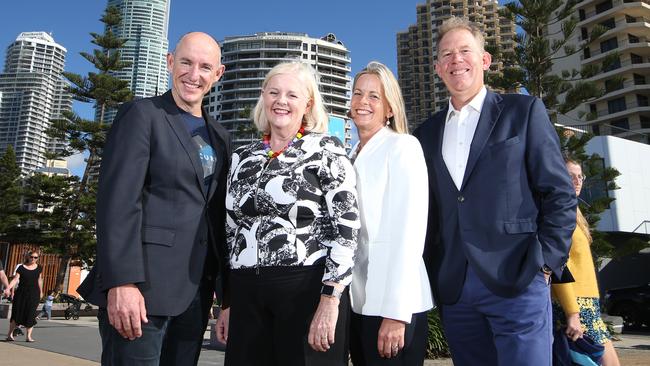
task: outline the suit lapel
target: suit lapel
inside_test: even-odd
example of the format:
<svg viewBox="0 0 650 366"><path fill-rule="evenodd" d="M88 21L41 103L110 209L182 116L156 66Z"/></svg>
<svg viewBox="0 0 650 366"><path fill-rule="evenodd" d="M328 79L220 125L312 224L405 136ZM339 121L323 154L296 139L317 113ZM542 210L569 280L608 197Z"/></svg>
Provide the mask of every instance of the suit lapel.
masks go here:
<svg viewBox="0 0 650 366"><path fill-rule="evenodd" d="M470 151L461 189L463 189L475 165L478 160L497 121L503 107L501 103L503 99L497 94L488 90L482 109L482 110L470 148Z"/></svg>
<svg viewBox="0 0 650 366"><path fill-rule="evenodd" d="M170 92L168 92L163 96L166 103L166 115L167 121L176 135L188 156L195 172L198 184L204 197L207 197L207 194L203 178L203 168L199 158L197 149L195 144L194 144L182 118L181 113L174 102Z"/></svg>
<svg viewBox="0 0 650 366"><path fill-rule="evenodd" d="M215 164L207 198L209 201L214 193L219 182L219 178L223 165L229 158L224 139L219 133L215 126L217 122L207 115L205 111L203 113L207 121L208 130L213 148L217 156L216 162Z"/></svg>

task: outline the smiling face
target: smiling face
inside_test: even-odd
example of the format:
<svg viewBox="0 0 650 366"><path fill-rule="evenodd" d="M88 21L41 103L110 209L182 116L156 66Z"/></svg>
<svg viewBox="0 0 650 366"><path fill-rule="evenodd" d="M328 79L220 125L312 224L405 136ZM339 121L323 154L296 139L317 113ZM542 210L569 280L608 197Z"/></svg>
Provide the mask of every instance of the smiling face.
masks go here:
<svg viewBox="0 0 650 366"><path fill-rule="evenodd" d="M438 57L435 69L437 74L444 82L451 96L451 101L455 108L460 109L470 101L480 90L484 85L483 81L484 71L488 70L491 63L491 55L481 49L478 42L469 30L461 28L451 30L445 34L438 44Z"/></svg>
<svg viewBox="0 0 650 366"><path fill-rule="evenodd" d="M373 134L384 126L388 118L394 116L385 96L383 88L380 80L375 74L362 74L357 80L353 88L353 94L351 100L351 105L350 114L356 126L360 131L364 131Z"/></svg>
<svg viewBox="0 0 650 366"><path fill-rule="evenodd" d="M197 32L185 35L179 42L174 53L167 54L167 65L172 77L172 95L178 107L196 116L201 116L201 105L203 97L221 76L225 68L220 62L220 50L218 44L207 34Z"/></svg>
<svg viewBox="0 0 650 366"><path fill-rule="evenodd" d="M308 95L306 88L303 87L300 79L293 75L280 73L269 79L262 92L263 96L264 110L265 116L271 129L271 133L275 132L283 135L291 135L298 131L303 122L303 116L311 109L312 102Z"/></svg>

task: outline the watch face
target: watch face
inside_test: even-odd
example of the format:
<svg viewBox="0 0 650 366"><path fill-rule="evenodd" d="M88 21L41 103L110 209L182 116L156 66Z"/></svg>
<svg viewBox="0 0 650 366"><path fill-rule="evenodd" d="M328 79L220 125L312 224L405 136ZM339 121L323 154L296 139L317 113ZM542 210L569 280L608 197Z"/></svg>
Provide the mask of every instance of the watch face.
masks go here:
<svg viewBox="0 0 650 366"><path fill-rule="evenodd" d="M321 293L322 295L333 296L335 291L335 287L330 285L323 285L321 289Z"/></svg>

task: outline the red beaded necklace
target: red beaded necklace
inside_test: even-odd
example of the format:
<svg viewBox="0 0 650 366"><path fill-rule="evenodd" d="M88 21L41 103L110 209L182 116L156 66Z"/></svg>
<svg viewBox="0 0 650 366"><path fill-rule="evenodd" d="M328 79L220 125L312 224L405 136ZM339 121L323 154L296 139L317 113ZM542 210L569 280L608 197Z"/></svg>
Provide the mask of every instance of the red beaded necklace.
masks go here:
<svg viewBox="0 0 650 366"><path fill-rule="evenodd" d="M262 141L265 148L265 154L271 159L275 158L284 152L288 148L301 139L304 135L305 131L304 126L301 126L299 130L295 136L285 147L278 151L272 151L270 144L270 134L264 135Z"/></svg>

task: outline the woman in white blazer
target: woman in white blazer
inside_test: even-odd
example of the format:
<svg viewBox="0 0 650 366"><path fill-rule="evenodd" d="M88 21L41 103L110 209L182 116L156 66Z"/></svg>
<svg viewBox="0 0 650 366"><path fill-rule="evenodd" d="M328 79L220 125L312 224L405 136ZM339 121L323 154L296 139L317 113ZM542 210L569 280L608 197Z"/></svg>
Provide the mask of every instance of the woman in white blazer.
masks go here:
<svg viewBox="0 0 650 366"><path fill-rule="evenodd" d="M382 63L372 62L354 78L350 115L356 125L360 140L351 153L357 175L357 186L362 227L360 232L350 292L352 301L351 352L353 365L422 365L425 356L427 332L427 311L433 307L431 291L422 255L425 240L428 212L428 183L427 168L419 141L408 134L404 104L398 84L392 72Z"/></svg>

